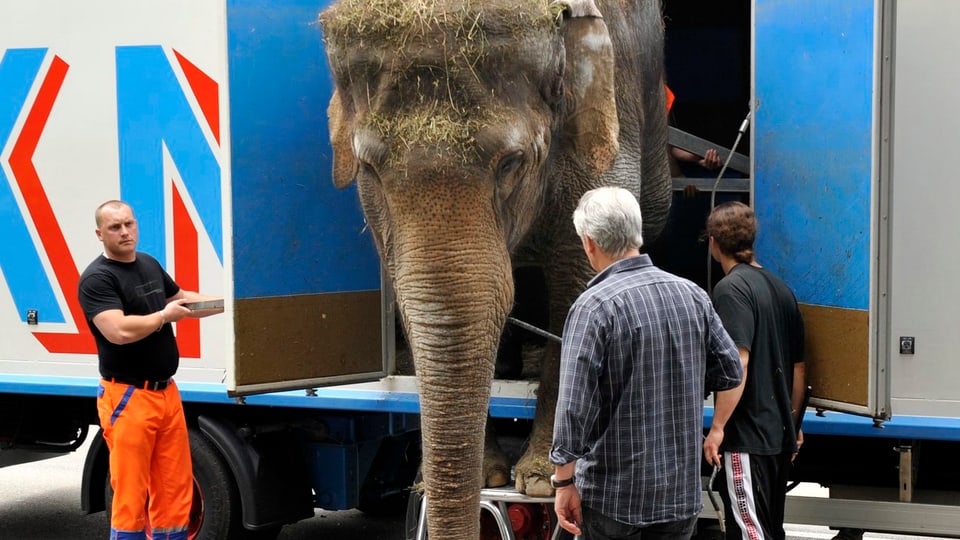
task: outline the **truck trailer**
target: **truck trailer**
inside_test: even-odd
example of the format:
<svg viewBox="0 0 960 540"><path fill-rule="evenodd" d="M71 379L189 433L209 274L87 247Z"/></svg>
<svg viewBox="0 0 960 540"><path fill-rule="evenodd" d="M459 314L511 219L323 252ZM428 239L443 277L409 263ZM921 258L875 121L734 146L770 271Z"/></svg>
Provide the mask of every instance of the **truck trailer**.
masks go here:
<svg viewBox="0 0 960 540"><path fill-rule="evenodd" d="M225 297L225 315L175 325L181 360L177 377L190 430L198 507L192 538L274 537L282 525L313 516L315 508L383 511L404 506L419 467L418 399L391 297L353 187L340 192L332 185L326 111L332 88L317 17L327 0L172 0L161 2L32 0L0 6L0 284L0 465L12 465L69 453L93 436L82 475L81 506L86 513L106 510L109 500L107 449L96 429L97 351L76 297L78 275L99 252L92 211L103 201L122 198L134 207L140 223L140 249L156 257L183 288ZM831 487L831 498L790 497L787 517L792 522L960 537L960 492L951 459L960 448L960 392L957 388L960 311L950 224L960 189L952 179L952 149L960 144L960 71L948 68L960 23L960 6L949 0L743 0L695 11L683 2L665 2L668 73L688 130L711 140L732 138L746 113L751 124L743 142L749 166L741 178L679 179L666 241L650 248L657 264L708 287L719 277L696 238L713 195L750 201L761 223L757 257L795 289L808 326L808 374L814 394L803 424L807 440L795 465L794 479ZM518 432L532 420L537 394L533 379L493 381L490 418ZM700 71L693 60L704 49L723 69Z"/></svg>
<svg viewBox="0 0 960 540"><path fill-rule="evenodd" d="M952 179L951 148L959 142L960 111L954 98L960 88L958 71L939 67L956 48L960 5L948 1L842 0L813 2L756 0L738 17L749 22L749 70L737 63L744 37L734 37L737 22L721 28L709 25L737 7L723 6L693 20L672 37L667 17L667 64L676 71L676 95L748 86L748 108L735 102L727 124L747 113L751 123L746 148L751 165L749 177L694 183L707 193L675 197L674 243L694 246L709 208L709 190L727 190L716 197L739 198L754 207L760 227L755 249L760 263L782 277L796 293L807 327L807 378L813 392L803 426L806 438L793 466L792 479L830 487L830 498L788 497L788 522L943 536L960 536L956 468L950 464L959 449L960 421L957 360L960 284L951 276L958 262L947 221L954 215L960 190ZM707 288L723 274L718 267L703 272L706 249L703 245L692 265L668 252L662 255ZM708 28L714 46L700 59L676 42L702 33ZM749 73L749 84L730 84L742 72ZM682 86L699 66L698 84ZM735 141L733 127L720 140ZM692 111L710 117L702 105ZM706 107L724 110L721 102ZM676 13L677 23L689 13Z"/></svg>
<svg viewBox="0 0 960 540"><path fill-rule="evenodd" d="M0 249L0 326L0 463L7 465L63 454L93 436L83 473L81 499L84 512L102 511L110 501L106 447L96 430L97 357L94 343L77 300L78 275L101 250L94 235L93 208L110 198L127 200L139 215L141 249L156 257L183 288L226 297L226 315L176 324L181 360L177 377L190 429L199 516L190 532L198 538L271 537L285 524L314 515L314 509L380 508L412 485L419 461L418 404L413 380L393 378L386 348L387 317L377 257L353 192L337 192L331 183L325 112L331 91L316 17L325 2L7 2L0 10L0 153L0 203L5 241Z"/></svg>

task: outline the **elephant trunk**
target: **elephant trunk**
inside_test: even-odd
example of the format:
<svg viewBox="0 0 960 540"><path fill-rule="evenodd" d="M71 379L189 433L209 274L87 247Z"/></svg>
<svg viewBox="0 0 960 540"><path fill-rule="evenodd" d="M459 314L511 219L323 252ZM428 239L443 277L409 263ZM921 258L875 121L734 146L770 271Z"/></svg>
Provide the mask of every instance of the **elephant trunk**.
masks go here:
<svg viewBox="0 0 960 540"><path fill-rule="evenodd" d="M396 295L414 362L420 390L421 423L423 443L422 468L427 499L430 539L474 539L479 537L479 491L482 486L482 463L484 432L499 337L513 301L513 286L509 255L491 213L465 224L461 213L458 220L437 219L399 225L393 270ZM483 213L474 206L472 214Z"/></svg>

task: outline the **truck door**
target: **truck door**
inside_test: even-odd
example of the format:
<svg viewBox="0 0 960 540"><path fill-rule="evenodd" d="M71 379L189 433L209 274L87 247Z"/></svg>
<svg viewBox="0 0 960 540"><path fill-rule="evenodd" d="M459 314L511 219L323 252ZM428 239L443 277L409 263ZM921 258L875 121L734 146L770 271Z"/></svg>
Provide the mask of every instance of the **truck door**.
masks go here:
<svg viewBox="0 0 960 540"><path fill-rule="evenodd" d="M381 275L376 251L365 225L355 189L336 190L331 179L331 159L326 110L332 89L316 17L328 2L296 2L278 11L268 2L244 1L227 2L227 47L229 78L231 164L229 230L224 233L230 239L233 324L232 350L233 365L227 368L227 390L240 394L376 379L385 375L384 335L389 331L381 299Z"/></svg>
<svg viewBox="0 0 960 540"><path fill-rule="evenodd" d="M960 282L957 278L958 257L956 225L960 185L956 179L955 150L960 144L960 71L945 67L955 62L957 32L960 27L960 4L950 0L891 2L889 27L895 37L890 52L892 75L885 80L892 99L886 101L890 119L890 159L884 163L885 194L889 194L889 250L880 260L887 260L889 292L888 325L880 343L889 358L891 404L894 414L939 418L933 425L943 424L942 418L960 418L960 389L957 384L957 353L960 348Z"/></svg>
<svg viewBox="0 0 960 540"><path fill-rule="evenodd" d="M230 392L254 392L378 378L386 373L383 336L392 328L382 306L378 257L364 223L355 189L336 190L331 181L326 109L332 90L316 18L329 1L276 3L259 0L180 0L132 6L121 0L99 0L92 5L41 1L5 3L0 10L0 217L0 321L5 329L0 344L0 372L96 378L96 348L76 296L79 274L102 250L94 235L93 210L104 201L122 198L135 208L140 232L138 249L155 257L183 288L226 298L226 316L175 323L181 359L178 382L224 383Z"/></svg>
<svg viewBox="0 0 960 540"><path fill-rule="evenodd" d="M756 247L758 260L780 276L795 290L807 326L807 377L813 388L813 406L888 418L887 372L877 361L878 268L876 263L879 246L878 133L879 40L880 14L874 0L829 0L811 3L805 0L755 0L754 5L754 101L753 146L755 150L753 197L760 225Z"/></svg>

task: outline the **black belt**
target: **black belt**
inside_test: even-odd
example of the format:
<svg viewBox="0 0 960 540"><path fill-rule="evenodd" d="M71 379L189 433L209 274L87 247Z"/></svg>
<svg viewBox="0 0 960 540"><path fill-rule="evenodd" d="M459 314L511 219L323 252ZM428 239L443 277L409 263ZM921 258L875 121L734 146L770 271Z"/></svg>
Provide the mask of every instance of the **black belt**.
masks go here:
<svg viewBox="0 0 960 540"><path fill-rule="evenodd" d="M130 385L147 390L155 390L157 391L166 389L173 381L169 379L152 381L148 380L123 377L113 377L109 379L111 382Z"/></svg>

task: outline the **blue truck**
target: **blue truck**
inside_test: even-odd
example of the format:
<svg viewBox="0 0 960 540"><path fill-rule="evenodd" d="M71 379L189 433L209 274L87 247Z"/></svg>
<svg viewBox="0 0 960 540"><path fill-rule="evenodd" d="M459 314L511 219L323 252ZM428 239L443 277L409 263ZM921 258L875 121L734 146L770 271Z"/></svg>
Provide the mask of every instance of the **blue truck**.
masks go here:
<svg viewBox="0 0 960 540"><path fill-rule="evenodd" d="M190 428L199 511L192 538L274 537L282 525L313 516L315 508L381 511L404 505L419 466L418 398L391 297L353 188L338 192L332 184L326 110L332 89L317 18L326 0L172 0L157 2L32 0L0 6L0 312L0 467L74 452L90 436L80 498L85 512L103 511L109 503L107 451L96 431L96 351L75 295L79 272L99 253L92 213L100 202L121 197L138 210L142 250L153 254L183 287L225 297L225 316L177 323L176 333L182 356L178 379ZM787 519L796 522L946 536L960 535L957 474L950 465L960 442L960 332L953 216L960 190L953 178L952 150L960 145L960 72L948 68L960 25L960 6L949 0L743 0L693 10L666 2L668 72L680 128L713 141L731 140L748 112L751 126L738 149L749 161L739 178L678 178L667 246L651 247L657 264L708 286L719 277L696 238L712 196L748 200L759 213L758 257L795 289L808 325L808 374L814 394L804 424L807 441L795 467L795 479L830 487L830 498L790 497ZM533 417L537 383L523 379L494 381L490 417L520 434Z"/></svg>

